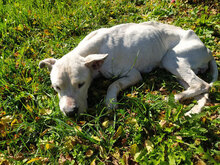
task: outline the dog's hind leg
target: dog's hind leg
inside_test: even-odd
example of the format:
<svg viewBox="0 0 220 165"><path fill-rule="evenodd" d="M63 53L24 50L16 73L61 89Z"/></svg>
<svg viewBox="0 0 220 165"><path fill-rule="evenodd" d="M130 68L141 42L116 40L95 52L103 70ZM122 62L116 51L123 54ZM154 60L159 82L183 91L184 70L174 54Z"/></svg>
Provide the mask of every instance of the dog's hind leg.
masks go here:
<svg viewBox="0 0 220 165"><path fill-rule="evenodd" d="M193 71L188 68L188 71L183 74L178 74L175 76L181 76L181 77L189 86L186 90L182 92L175 95L175 100L177 101L181 99L185 99L197 96L201 94L206 93L208 92L211 86L207 83L198 77ZM177 73L179 73L178 71Z"/></svg>
<svg viewBox="0 0 220 165"><path fill-rule="evenodd" d="M180 79L178 79L179 84L182 85L186 90L187 88L188 90L189 86L184 80Z"/></svg>
<svg viewBox="0 0 220 165"><path fill-rule="evenodd" d="M191 116L191 114L193 114L200 113L203 107L207 101L208 99L208 92L211 86L211 85L207 83L196 75L189 64L185 59L180 57L176 57L175 53L172 51L163 58L162 63L163 67L176 76L183 84L182 84L186 90L182 92L175 95L175 100L177 101L181 99L184 99L194 97L197 101L197 105L194 106L190 111L185 114L187 116Z"/></svg>
<svg viewBox="0 0 220 165"><path fill-rule="evenodd" d="M135 84L141 80L142 80L142 77L139 71L134 68L130 70L125 76L120 78L114 82L110 85L107 91L106 102L107 107L111 109L112 109L118 106L116 104L117 100L117 96L120 91L130 86Z"/></svg>
<svg viewBox="0 0 220 165"><path fill-rule="evenodd" d="M203 107L204 107L208 99L208 93L204 93L202 94L195 97L195 98L197 101L197 105L196 105L189 111L185 113L185 116L187 116L191 117L192 114L197 114L201 112Z"/></svg>
<svg viewBox="0 0 220 165"><path fill-rule="evenodd" d="M187 84L185 87L188 85L188 88L184 91L175 95L175 100L177 101L181 99L184 99L194 97L201 94L206 93L210 90L209 89L211 86L203 80L198 77L191 68L187 61L185 61L185 59L180 57L176 57L175 53L171 52L165 56L162 61L162 63L163 67Z"/></svg>

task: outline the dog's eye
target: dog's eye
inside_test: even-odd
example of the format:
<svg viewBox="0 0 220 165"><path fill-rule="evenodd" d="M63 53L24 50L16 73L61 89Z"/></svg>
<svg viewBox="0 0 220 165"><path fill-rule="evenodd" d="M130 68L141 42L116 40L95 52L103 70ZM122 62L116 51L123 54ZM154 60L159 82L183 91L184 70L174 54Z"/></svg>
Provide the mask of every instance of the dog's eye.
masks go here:
<svg viewBox="0 0 220 165"><path fill-rule="evenodd" d="M78 86L78 88L80 88L86 83L82 82L84 83L79 83Z"/></svg>

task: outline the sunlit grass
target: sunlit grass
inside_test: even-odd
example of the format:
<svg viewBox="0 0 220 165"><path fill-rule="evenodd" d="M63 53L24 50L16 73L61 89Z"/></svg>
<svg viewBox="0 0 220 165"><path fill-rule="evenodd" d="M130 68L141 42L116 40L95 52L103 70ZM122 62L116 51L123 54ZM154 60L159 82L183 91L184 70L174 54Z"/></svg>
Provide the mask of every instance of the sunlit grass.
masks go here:
<svg viewBox="0 0 220 165"><path fill-rule="evenodd" d="M210 91L210 102L201 114L193 116L192 118L184 117L184 113L192 107L197 102L190 100L181 104L174 102L173 95L183 90L174 77L163 69L158 69L143 76L145 80L119 94L119 109L109 112L104 105L104 101L107 89L112 81L102 78L95 81L89 91L89 108L87 113L72 119L67 118L60 113L57 94L50 86L49 73L46 69L41 71L38 66L39 61L45 58L52 57L59 58L74 48L89 32L102 27L109 27L117 24L131 22L142 22L152 20L169 23L187 29L193 29L205 44L212 52L219 65L219 37L220 31L219 22L218 0L204 3L192 1L184 1L176 0L174 4L167 0L155 0L147 1L141 0L131 1L127 0L117 1L104 1L50 0L46 1L40 0L5 0L0 2L0 110L0 164L94 164L130 164L134 163L145 164L191 164L196 163L219 164L219 102L220 98L218 81ZM209 74L201 75L204 79L209 80ZM169 96L169 102L164 101L165 96Z"/></svg>

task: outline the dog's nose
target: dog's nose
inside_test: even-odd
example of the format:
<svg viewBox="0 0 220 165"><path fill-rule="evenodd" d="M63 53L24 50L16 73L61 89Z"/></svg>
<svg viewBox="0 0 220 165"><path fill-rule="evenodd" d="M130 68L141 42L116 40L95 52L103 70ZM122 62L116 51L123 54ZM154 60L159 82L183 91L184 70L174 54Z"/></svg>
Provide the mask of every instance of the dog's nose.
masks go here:
<svg viewBox="0 0 220 165"><path fill-rule="evenodd" d="M72 108L71 110L67 111L65 111L66 116L69 117L74 117L78 112L79 108L77 107Z"/></svg>

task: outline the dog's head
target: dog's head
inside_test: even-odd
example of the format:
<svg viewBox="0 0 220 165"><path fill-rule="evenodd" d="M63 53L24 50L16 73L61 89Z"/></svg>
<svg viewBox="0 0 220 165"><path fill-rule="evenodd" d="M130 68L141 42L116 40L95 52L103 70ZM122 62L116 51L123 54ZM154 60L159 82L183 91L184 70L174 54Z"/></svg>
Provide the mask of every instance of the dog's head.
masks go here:
<svg viewBox="0 0 220 165"><path fill-rule="evenodd" d="M88 89L91 83L92 79L93 72L100 69L104 61L108 54L92 54L84 57L77 55L65 55L60 59L48 58L43 60L39 63L39 67L42 68L46 66L51 71L50 75L52 86L58 93L59 99L60 99L59 104L61 110L65 115L69 117L73 117L77 113L84 113L87 108L87 97Z"/></svg>

